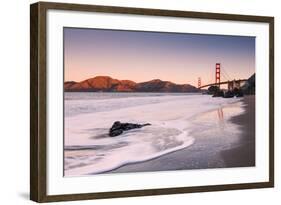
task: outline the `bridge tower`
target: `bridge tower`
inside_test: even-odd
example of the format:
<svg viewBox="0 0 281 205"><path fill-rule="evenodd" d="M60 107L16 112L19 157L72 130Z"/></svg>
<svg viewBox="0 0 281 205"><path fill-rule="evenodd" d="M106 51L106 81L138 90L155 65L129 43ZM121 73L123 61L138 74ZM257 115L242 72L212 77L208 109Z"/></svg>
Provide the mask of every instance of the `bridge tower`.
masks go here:
<svg viewBox="0 0 281 205"><path fill-rule="evenodd" d="M218 87L220 87L220 86L219 82L220 84L220 69L221 71L220 67L220 63L216 63L216 67L215 78L215 83L218 83L219 84Z"/></svg>
<svg viewBox="0 0 281 205"><path fill-rule="evenodd" d="M198 88L202 87L201 86L201 77L198 77Z"/></svg>

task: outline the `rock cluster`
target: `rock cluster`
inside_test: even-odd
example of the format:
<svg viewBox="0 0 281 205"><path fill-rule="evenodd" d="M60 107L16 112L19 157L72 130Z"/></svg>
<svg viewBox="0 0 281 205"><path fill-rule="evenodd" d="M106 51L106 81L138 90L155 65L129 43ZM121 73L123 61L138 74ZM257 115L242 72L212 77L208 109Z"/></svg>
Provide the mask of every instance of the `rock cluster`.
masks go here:
<svg viewBox="0 0 281 205"><path fill-rule="evenodd" d="M140 128L141 128L145 126L151 125L150 123L142 124L125 123L121 123L120 121L115 121L113 125L112 126L109 131L109 135L110 137L114 137L122 134L124 130L125 131L133 129Z"/></svg>

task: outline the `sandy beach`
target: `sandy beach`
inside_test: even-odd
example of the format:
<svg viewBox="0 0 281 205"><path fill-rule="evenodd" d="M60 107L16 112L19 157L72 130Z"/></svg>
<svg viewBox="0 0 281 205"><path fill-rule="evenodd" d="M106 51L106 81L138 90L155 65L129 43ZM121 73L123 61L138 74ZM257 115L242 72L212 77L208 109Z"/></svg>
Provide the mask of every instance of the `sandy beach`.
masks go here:
<svg viewBox="0 0 281 205"><path fill-rule="evenodd" d="M199 118L206 118L206 120L213 118L217 121L216 126L210 129L195 131L191 134L195 137L195 143L191 146L162 156L148 161L130 164L121 167L106 173L119 173L152 171L175 170L197 169L233 167L244 167L255 166L255 96L245 96L243 99L245 112L239 115L232 117L229 121L239 127L240 133L238 133L234 136L226 136L228 127L222 116L223 110L229 108L223 108L222 110L218 110L205 113L203 116L199 116Z"/></svg>
<svg viewBox="0 0 281 205"><path fill-rule="evenodd" d="M209 95L177 94L170 93L166 94L154 93L150 94L140 93L119 94L111 93L102 94L98 93L68 93L66 104L65 133L65 172L65 176L75 176L110 173L181 170L255 166L255 96L246 96L242 98L213 98ZM109 137L108 130L116 119L122 122L143 123L150 123L151 125L138 129L130 130L117 137Z"/></svg>
<svg viewBox="0 0 281 205"><path fill-rule="evenodd" d="M243 133L240 139L240 145L236 147L229 150L226 150L221 153L224 160L226 164L230 167L238 167L255 166L255 96L247 96L243 98L246 105L246 111L244 114L236 116L231 119L231 121L241 126Z"/></svg>

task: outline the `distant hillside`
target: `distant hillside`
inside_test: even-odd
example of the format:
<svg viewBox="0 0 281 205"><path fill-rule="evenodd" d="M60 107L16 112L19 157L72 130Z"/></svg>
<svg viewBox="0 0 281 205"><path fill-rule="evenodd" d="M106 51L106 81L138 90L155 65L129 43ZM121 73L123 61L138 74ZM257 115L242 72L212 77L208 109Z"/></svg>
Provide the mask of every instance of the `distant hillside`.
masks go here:
<svg viewBox="0 0 281 205"><path fill-rule="evenodd" d="M64 87L65 91L67 89L69 89L75 84L77 83L74 81L68 81L64 83Z"/></svg>
<svg viewBox="0 0 281 205"><path fill-rule="evenodd" d="M80 82L68 81L64 83L64 90L67 92L198 92L199 90L195 87L191 85L187 84L177 84L167 81L163 81L159 79L152 80L147 82L137 83L133 81L127 80L120 80L114 79L108 76L96 76L98 77L91 78Z"/></svg>
<svg viewBox="0 0 281 205"><path fill-rule="evenodd" d="M167 81L163 81L159 79L149 81L136 84L136 91L143 92L198 92L198 89L195 87L191 85L187 84L177 84Z"/></svg>

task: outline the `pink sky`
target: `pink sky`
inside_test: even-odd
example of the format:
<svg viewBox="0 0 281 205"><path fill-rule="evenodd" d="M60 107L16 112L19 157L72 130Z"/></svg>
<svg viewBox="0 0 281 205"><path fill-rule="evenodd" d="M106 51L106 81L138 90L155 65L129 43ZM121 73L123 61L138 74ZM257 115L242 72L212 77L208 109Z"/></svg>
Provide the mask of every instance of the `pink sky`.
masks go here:
<svg viewBox="0 0 281 205"><path fill-rule="evenodd" d="M154 79L160 79L182 84L187 83L197 86L198 77L201 77L202 84L214 82L215 78L215 63L221 63L222 70L233 79L249 78L255 71L255 37L249 37L222 36L208 35L174 34L147 32L135 32L106 30L65 28L64 32L65 48L65 81L80 81L100 75L113 77L122 80L126 79L138 82L142 82ZM224 80L224 75L221 79Z"/></svg>

